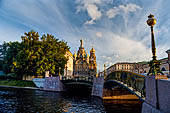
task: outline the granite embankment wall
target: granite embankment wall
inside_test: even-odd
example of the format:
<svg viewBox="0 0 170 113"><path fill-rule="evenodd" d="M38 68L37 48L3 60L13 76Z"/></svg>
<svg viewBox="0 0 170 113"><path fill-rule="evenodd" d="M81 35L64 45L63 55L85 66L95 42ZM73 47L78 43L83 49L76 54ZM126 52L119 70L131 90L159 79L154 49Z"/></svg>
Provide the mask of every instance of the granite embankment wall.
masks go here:
<svg viewBox="0 0 170 113"><path fill-rule="evenodd" d="M142 109L142 113L170 113L170 79L166 80L163 79L157 80L156 81L154 76L147 76L145 80L146 88L146 98L144 103L143 104Z"/></svg>

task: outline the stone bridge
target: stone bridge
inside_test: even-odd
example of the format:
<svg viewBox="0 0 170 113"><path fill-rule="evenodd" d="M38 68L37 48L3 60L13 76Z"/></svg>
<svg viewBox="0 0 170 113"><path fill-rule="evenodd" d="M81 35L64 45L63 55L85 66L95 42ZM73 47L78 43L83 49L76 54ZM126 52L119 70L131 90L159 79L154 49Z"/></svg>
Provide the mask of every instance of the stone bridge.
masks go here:
<svg viewBox="0 0 170 113"><path fill-rule="evenodd" d="M91 88L91 95L95 96L102 97L103 87L104 82L104 78L102 77L77 77L69 78L61 77L57 76L59 77L51 77L45 78L44 85L43 89L49 91L65 91L65 87L67 86L78 85L83 85L88 87Z"/></svg>
<svg viewBox="0 0 170 113"><path fill-rule="evenodd" d="M105 80L104 81L104 77L98 76L100 77L75 77L71 78L63 77L50 77L45 79L44 86L43 90L58 91L64 91L66 88L66 86L79 85L83 85L88 87L91 88L91 95L98 96L102 98L103 94L103 88L105 83L110 82L119 84L120 86L125 88L131 92L139 97L139 99L144 100L145 98L145 87L144 80L145 76L130 72L121 71L117 71L109 74Z"/></svg>

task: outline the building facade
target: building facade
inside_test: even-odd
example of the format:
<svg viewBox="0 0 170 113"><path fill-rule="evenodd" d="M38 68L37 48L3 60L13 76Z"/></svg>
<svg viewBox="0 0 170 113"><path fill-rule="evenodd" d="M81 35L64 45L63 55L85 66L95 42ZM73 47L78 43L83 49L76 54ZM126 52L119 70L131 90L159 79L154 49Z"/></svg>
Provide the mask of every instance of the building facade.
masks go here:
<svg viewBox="0 0 170 113"><path fill-rule="evenodd" d="M95 49L92 47L90 51L90 55L89 57L88 52L86 52L83 46L83 40L80 40L80 46L78 52L77 50L77 54L76 51L73 56L73 76L95 76L97 72L97 66L95 53Z"/></svg>
<svg viewBox="0 0 170 113"><path fill-rule="evenodd" d="M169 70L169 74L168 74L170 77L170 49L165 52L168 54L168 61L167 61L169 69L167 70Z"/></svg>
<svg viewBox="0 0 170 113"><path fill-rule="evenodd" d="M161 59L160 62L161 63L160 68L163 73L165 73L165 71L169 71L169 69L168 58L163 58L165 59Z"/></svg>
<svg viewBox="0 0 170 113"><path fill-rule="evenodd" d="M68 59L67 64L65 66L64 72L64 76L72 76L73 74L73 56L71 52L69 51L67 51L65 55L65 57L69 58Z"/></svg>
<svg viewBox="0 0 170 113"><path fill-rule="evenodd" d="M148 75L147 74L149 71L150 67L148 63L147 62L145 63L140 64L142 63L136 63L134 67L134 72L137 73L144 75ZM166 75L168 75L169 71L169 69L168 58L164 58L159 60L160 62L160 70Z"/></svg>
<svg viewBox="0 0 170 113"><path fill-rule="evenodd" d="M148 62L143 63L139 62L140 63L135 63L134 67L134 71L132 72L142 74L148 75L146 74L148 73L150 68Z"/></svg>
<svg viewBox="0 0 170 113"><path fill-rule="evenodd" d="M134 70L134 64L136 63L122 62L121 63L117 63L113 65L108 68L107 69L106 71L107 75L115 71L128 71L133 72Z"/></svg>

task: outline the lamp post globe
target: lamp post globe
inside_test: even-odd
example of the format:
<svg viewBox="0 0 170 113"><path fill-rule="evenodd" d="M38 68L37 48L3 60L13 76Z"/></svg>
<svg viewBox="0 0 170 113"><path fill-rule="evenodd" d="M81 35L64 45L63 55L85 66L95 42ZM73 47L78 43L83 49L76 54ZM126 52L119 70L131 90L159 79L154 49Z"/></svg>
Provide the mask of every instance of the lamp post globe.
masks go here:
<svg viewBox="0 0 170 113"><path fill-rule="evenodd" d="M147 24L152 27L156 24L156 18L155 20L154 15L150 14L148 17Z"/></svg>

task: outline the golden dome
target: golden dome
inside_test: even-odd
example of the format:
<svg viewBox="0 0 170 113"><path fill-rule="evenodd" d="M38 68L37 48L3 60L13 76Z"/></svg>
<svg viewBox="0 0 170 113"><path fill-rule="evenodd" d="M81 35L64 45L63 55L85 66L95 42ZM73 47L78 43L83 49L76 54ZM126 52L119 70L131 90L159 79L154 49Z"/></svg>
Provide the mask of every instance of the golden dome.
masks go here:
<svg viewBox="0 0 170 113"><path fill-rule="evenodd" d="M95 50L92 46L92 49L89 51L94 53L95 51Z"/></svg>

